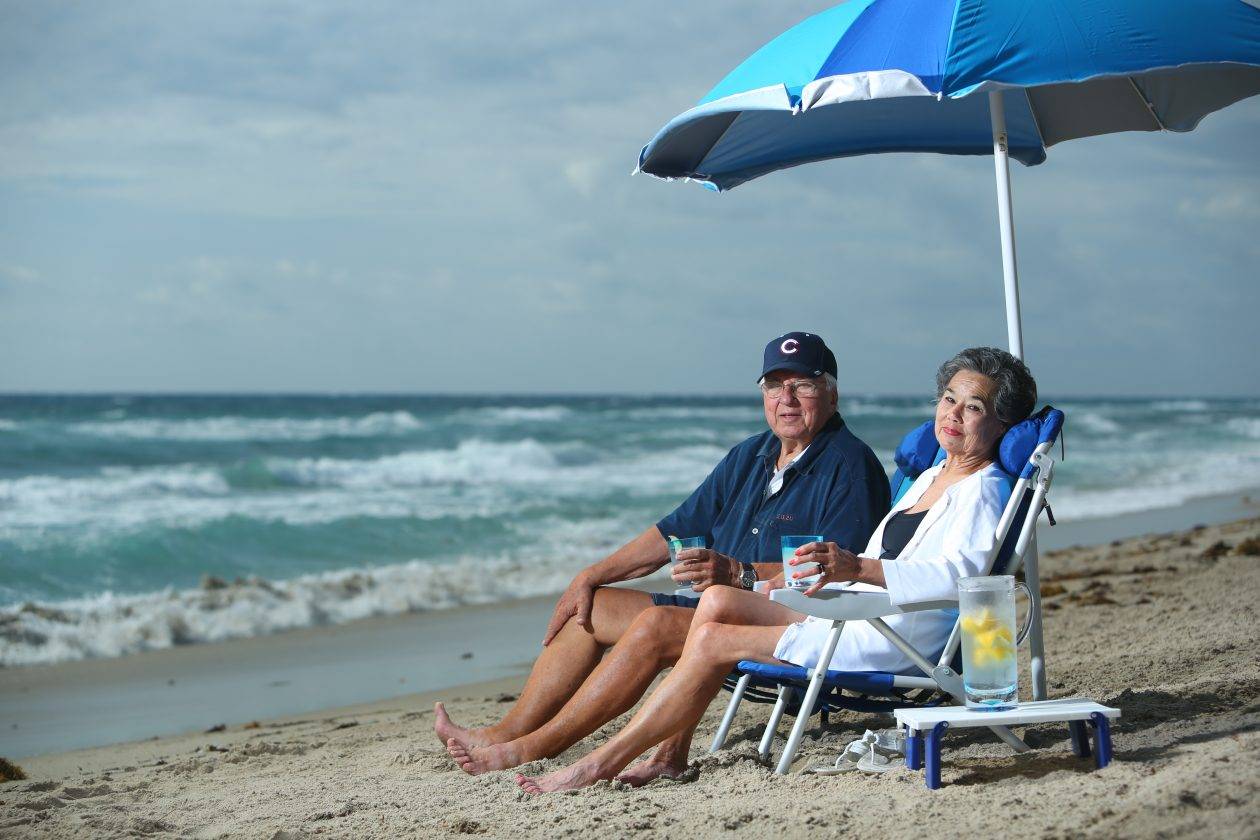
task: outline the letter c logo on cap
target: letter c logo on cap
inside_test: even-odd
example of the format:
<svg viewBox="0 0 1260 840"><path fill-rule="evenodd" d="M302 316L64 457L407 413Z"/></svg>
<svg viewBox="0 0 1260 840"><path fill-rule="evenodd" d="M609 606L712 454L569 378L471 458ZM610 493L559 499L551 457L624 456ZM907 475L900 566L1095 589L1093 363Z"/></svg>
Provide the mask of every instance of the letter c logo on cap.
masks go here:
<svg viewBox="0 0 1260 840"><path fill-rule="evenodd" d="M793 354L797 352L799 343L796 339L788 339L781 343L780 349L783 354Z"/></svg>

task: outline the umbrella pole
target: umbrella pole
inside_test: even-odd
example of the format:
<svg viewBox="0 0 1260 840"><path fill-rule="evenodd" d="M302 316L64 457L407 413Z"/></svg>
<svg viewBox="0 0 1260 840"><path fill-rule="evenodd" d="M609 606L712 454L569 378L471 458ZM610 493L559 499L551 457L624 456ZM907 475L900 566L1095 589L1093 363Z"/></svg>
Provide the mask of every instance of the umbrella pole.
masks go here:
<svg viewBox="0 0 1260 840"><path fill-rule="evenodd" d="M992 131L1003 267L1009 351L1018 358L1024 359L1018 285L1018 273L1015 248L1006 122L1001 91L992 91L988 93Z"/></svg>

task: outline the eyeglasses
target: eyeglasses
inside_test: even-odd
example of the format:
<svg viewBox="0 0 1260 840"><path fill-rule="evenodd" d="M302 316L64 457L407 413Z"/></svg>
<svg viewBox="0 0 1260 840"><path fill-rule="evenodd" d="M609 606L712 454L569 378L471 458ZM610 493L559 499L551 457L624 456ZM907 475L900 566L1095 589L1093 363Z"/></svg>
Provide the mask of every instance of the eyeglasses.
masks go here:
<svg viewBox="0 0 1260 840"><path fill-rule="evenodd" d="M816 381L806 379L778 382L760 382L759 386L765 396L771 398L777 398L781 396L786 388L794 395L801 398L813 398L819 395L821 387Z"/></svg>

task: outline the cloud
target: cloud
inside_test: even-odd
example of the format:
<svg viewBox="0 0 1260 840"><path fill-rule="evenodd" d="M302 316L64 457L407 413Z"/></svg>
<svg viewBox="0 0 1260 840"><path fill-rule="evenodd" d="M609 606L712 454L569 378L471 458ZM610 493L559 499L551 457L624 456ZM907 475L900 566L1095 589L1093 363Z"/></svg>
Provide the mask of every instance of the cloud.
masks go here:
<svg viewBox="0 0 1260 840"><path fill-rule="evenodd" d="M0 368L0 388L431 389L467 365L483 389L558 387L552 369L560 359L575 387L596 390L694 388L698 360L713 391L745 386L747 359L769 335L799 326L821 332L846 350L848 387L869 390L917 389L924 370L963 343L1005 342L991 159L920 155L871 156L800 167L751 182L726 195L629 175L643 142L766 39L818 9L815 3L726 2L718 10L652 0L631 10L559 0L545 7L518 2L193 4L172 15L165 3L10 5L0 34L0 253L39 280L25 284L1 270L0 351L16 363ZM1260 370L1250 333L1260 176L1250 145L1260 125L1260 98L1210 117L1188 136L1126 134L1056 145L1045 165L1013 172L1026 336L1048 390L1254 389ZM1233 370L1202 374L1222 352L1241 360ZM1219 347L1184 340L1205 330L1221 337Z"/></svg>

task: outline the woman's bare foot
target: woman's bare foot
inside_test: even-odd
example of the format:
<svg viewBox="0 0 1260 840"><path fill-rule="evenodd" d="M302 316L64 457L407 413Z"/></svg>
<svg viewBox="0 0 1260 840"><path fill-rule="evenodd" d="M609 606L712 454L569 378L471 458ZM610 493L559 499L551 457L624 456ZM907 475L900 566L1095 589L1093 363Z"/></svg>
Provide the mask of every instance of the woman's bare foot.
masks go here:
<svg viewBox="0 0 1260 840"><path fill-rule="evenodd" d="M457 725L451 720L446 711L442 702L436 702L434 709L435 716L434 729L436 734L443 746L447 745L450 739L455 738L467 747L477 747L484 746L489 743L489 739L482 735L482 730L465 728Z"/></svg>
<svg viewBox="0 0 1260 840"><path fill-rule="evenodd" d="M528 777L518 773L515 778L518 785L526 792L532 795L549 792L579 789L590 785L602 779L612 779L613 773L601 773L593 763L582 761L544 776Z"/></svg>
<svg viewBox="0 0 1260 840"><path fill-rule="evenodd" d="M668 763L649 760L635 765L627 769L616 777L616 780L637 787L641 786L660 777L671 778L676 778L686 771L686 766L678 767Z"/></svg>
<svg viewBox="0 0 1260 840"><path fill-rule="evenodd" d="M528 760L520 756L513 743L475 747L469 747L457 738L450 738L447 742L447 750L450 755L463 770L471 775L479 775L484 773L518 766Z"/></svg>

